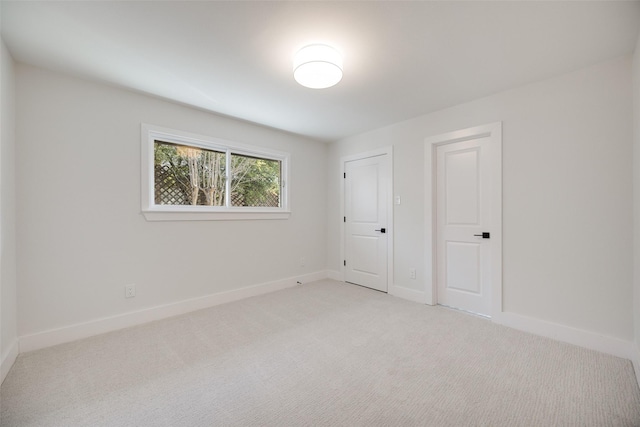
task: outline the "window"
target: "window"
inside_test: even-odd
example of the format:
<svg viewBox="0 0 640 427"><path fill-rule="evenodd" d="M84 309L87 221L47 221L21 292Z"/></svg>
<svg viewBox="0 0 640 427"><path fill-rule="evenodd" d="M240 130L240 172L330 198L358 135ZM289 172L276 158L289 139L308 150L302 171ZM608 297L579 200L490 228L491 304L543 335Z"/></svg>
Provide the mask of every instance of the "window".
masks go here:
<svg viewBox="0 0 640 427"><path fill-rule="evenodd" d="M170 130L142 124L142 212L148 220L200 220L235 219L282 219L289 217L287 184L288 154L242 145L228 141Z"/></svg>

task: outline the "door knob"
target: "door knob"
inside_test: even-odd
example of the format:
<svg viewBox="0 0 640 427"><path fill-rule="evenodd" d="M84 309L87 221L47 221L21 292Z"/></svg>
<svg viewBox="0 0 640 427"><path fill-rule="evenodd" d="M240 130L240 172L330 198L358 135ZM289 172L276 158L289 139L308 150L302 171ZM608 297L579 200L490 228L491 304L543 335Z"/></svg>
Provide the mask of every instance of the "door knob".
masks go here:
<svg viewBox="0 0 640 427"><path fill-rule="evenodd" d="M490 237L490 233L488 232L482 232L482 234L474 234L474 236L478 237L482 237L484 239L489 239Z"/></svg>
<svg viewBox="0 0 640 427"><path fill-rule="evenodd" d="M373 231L378 231L384 234L385 232L386 234L386 228L383 228L379 229Z"/></svg>

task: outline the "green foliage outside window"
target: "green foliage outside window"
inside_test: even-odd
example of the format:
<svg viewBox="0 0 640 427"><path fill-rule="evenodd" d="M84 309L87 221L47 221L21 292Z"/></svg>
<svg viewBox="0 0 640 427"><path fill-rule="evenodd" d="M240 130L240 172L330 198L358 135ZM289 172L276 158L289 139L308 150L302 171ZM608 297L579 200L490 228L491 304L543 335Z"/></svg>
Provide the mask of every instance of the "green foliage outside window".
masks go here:
<svg viewBox="0 0 640 427"><path fill-rule="evenodd" d="M227 153L190 146L155 141L154 150L155 205L181 205L226 206L226 159ZM234 207L280 207L281 172L281 161L231 153L230 184L230 205Z"/></svg>

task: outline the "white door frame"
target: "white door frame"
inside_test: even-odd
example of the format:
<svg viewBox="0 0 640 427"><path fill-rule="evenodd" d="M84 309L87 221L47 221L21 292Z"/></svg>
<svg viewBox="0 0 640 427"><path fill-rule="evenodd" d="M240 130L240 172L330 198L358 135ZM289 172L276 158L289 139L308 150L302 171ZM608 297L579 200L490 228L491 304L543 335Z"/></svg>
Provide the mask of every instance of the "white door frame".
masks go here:
<svg viewBox="0 0 640 427"><path fill-rule="evenodd" d="M496 321L502 312L502 122L496 122L490 124L464 129L426 138L424 143L425 163L425 198L425 260L426 272L431 271L431 275L426 274L426 304L437 305L436 258L437 250L436 232L437 228L436 219L436 181L435 177L436 169L436 146L483 137L489 137L492 145L493 154L491 161L492 191L491 203L492 217L489 227L491 231L492 254L491 269L492 280L491 293L491 318Z"/></svg>
<svg viewBox="0 0 640 427"><path fill-rule="evenodd" d="M393 238L394 234L393 211L393 147L389 146L373 150L352 155L341 157L341 173L340 177L341 181L340 190L340 211L343 217L346 215L345 210L345 184L344 177L347 162L385 155L388 173L387 192L387 244L387 293L393 295L393 279L393 258ZM346 252L345 245L345 225L344 221L340 221L340 259L344 261ZM345 275L345 268L342 264L340 268L341 276L341 281L344 281Z"/></svg>

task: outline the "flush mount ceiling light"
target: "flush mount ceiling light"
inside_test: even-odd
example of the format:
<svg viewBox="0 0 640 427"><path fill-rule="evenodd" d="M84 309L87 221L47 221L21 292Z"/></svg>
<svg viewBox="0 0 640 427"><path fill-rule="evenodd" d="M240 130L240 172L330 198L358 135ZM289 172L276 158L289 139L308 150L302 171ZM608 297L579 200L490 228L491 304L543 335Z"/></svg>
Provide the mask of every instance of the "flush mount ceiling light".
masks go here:
<svg viewBox="0 0 640 427"><path fill-rule="evenodd" d="M293 64L294 77L297 82L303 86L315 89L321 89L333 86L339 82L342 78L342 55L334 48L330 46L322 44L312 44L302 48L294 55Z"/></svg>

